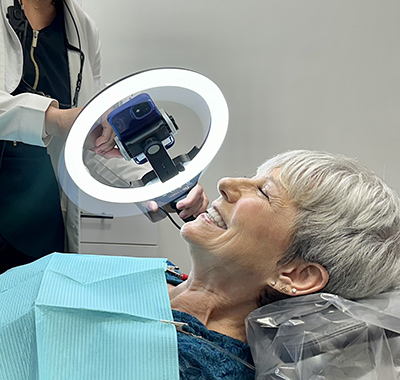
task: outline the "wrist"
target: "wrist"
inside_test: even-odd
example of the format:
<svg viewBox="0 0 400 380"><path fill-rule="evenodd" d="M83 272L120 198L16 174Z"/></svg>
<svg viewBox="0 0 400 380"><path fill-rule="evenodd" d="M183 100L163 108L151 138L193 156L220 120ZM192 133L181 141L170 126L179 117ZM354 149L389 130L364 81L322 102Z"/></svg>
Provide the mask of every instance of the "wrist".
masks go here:
<svg viewBox="0 0 400 380"><path fill-rule="evenodd" d="M57 136L61 137L65 139L68 135L70 129L74 121L81 110L81 108L76 108L65 110L61 110L58 108L51 105L47 110L45 114L45 133L52 136Z"/></svg>

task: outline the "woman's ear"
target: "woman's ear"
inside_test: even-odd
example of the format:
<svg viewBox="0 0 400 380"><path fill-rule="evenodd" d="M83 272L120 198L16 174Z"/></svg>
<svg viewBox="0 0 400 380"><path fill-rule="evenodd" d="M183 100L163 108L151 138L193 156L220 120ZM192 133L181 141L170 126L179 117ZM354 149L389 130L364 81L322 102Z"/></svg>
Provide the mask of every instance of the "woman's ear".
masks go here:
<svg viewBox="0 0 400 380"><path fill-rule="evenodd" d="M295 261L281 267L279 271L278 280L273 288L282 293L293 295L302 295L314 293L324 288L329 279L329 275L326 269L322 265L315 263L308 263Z"/></svg>

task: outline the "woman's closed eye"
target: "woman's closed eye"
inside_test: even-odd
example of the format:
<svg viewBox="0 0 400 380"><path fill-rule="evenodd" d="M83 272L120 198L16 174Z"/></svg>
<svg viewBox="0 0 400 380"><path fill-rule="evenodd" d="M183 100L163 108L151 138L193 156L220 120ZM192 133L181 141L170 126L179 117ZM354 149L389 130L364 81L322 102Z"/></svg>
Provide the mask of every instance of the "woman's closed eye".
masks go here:
<svg viewBox="0 0 400 380"><path fill-rule="evenodd" d="M260 187L258 188L261 194L266 197L269 202L270 199L267 193Z"/></svg>

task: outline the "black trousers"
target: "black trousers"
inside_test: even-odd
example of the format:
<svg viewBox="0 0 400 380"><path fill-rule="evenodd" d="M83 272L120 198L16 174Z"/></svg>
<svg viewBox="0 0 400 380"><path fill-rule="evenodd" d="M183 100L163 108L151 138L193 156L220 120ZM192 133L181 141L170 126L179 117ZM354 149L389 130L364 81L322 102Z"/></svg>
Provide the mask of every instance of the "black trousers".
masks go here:
<svg viewBox="0 0 400 380"><path fill-rule="evenodd" d="M37 258L53 252L64 252L64 226L60 203L59 188L52 164L46 148L8 141L0 141L0 146L2 153L0 160L0 236L18 252ZM5 251L0 255L0 262L5 260Z"/></svg>
<svg viewBox="0 0 400 380"><path fill-rule="evenodd" d="M3 273L9 269L17 266L27 264L36 260L36 258L25 254L19 251L13 247L0 235L0 274Z"/></svg>

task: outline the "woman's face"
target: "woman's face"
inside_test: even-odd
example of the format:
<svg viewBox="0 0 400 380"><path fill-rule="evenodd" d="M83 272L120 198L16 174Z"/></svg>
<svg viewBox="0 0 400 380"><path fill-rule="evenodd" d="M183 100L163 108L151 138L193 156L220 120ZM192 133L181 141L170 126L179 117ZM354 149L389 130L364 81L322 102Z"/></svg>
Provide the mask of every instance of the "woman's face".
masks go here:
<svg viewBox="0 0 400 380"><path fill-rule="evenodd" d="M192 251L200 250L217 258L227 259L230 264L236 264L243 270L247 269L254 271L257 267L264 268L266 263L270 262L275 269L276 262L280 259L290 243L290 228L293 223L296 212L296 208L289 198L286 191L279 181L279 168L268 174L260 171L254 178L224 178L219 181L218 188L221 195L213 204L208 213L201 214L195 221L185 224L181 231L183 238L189 243Z"/></svg>

